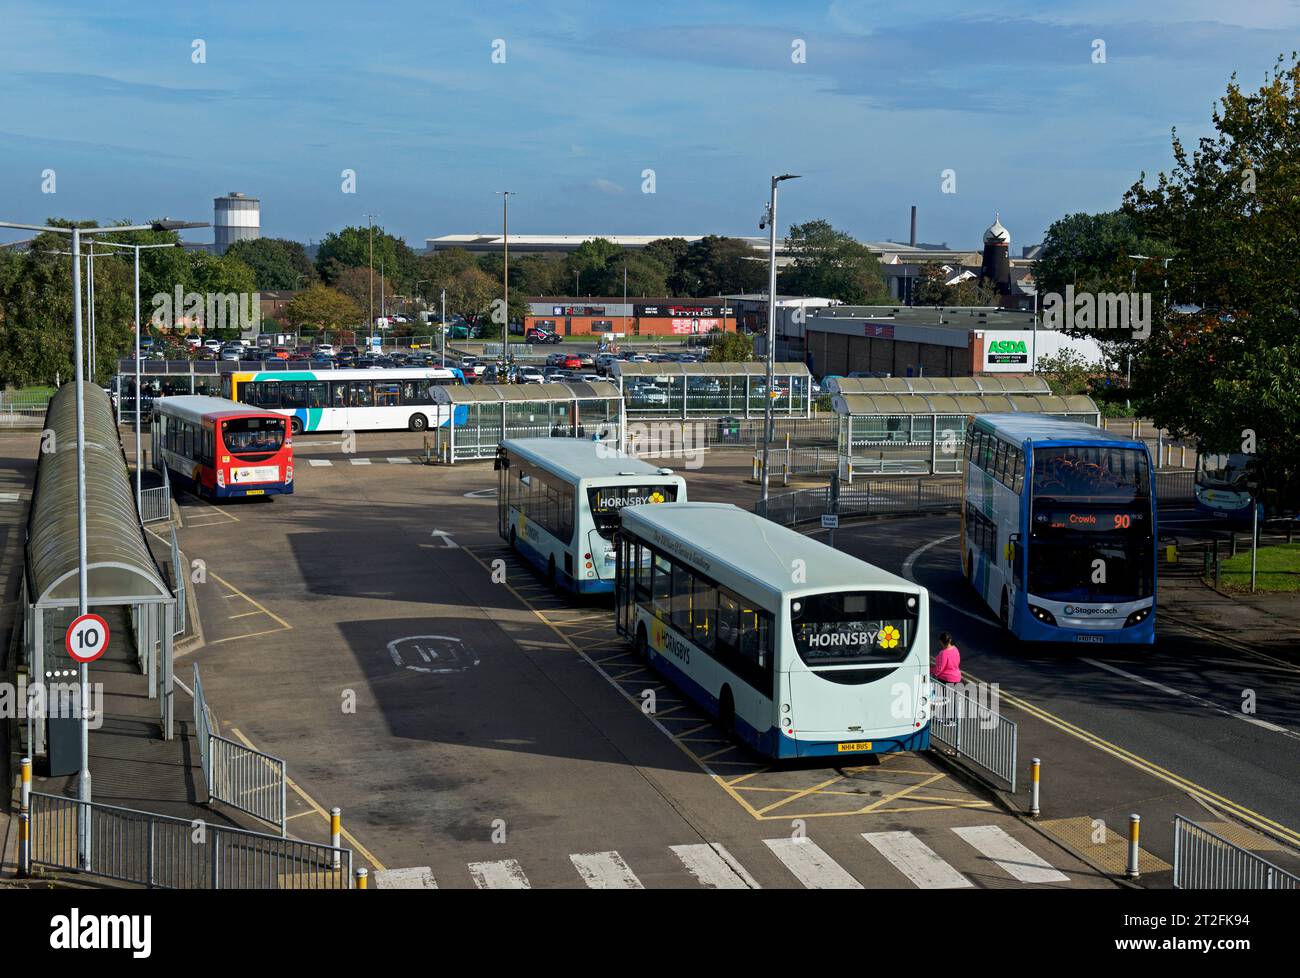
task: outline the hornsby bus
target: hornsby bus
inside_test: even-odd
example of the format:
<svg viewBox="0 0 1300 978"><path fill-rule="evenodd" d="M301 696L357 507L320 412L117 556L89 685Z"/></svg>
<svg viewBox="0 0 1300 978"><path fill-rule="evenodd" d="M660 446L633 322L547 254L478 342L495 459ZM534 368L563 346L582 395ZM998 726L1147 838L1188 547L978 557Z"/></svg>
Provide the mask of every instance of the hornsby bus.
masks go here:
<svg viewBox="0 0 1300 978"><path fill-rule="evenodd" d="M451 408L435 405L430 387L464 383L463 372L454 368L430 367L426 368L352 368L313 370L275 370L256 372L232 372L222 376L222 393L232 400L289 417L293 433L401 429L421 431L448 423Z"/></svg>
<svg viewBox="0 0 1300 978"><path fill-rule="evenodd" d="M1154 642L1157 555L1154 471L1147 446L1086 424L1032 414L973 415L966 430L967 463L962 511L962 567L967 579L1013 635L1029 641L1150 644Z"/></svg>
<svg viewBox="0 0 1300 978"><path fill-rule="evenodd" d="M220 398L204 396L178 396L155 399L152 420L152 444L156 459L166 466L173 480L198 495L219 498L288 494L293 492L292 440L285 417Z"/></svg>
<svg viewBox="0 0 1300 978"><path fill-rule="evenodd" d="M616 626L644 658L718 719L725 732L770 757L848 756L924 749L929 746L929 688L928 593L924 588L730 504L692 502L625 510L617 538Z"/></svg>
<svg viewBox="0 0 1300 978"><path fill-rule="evenodd" d="M579 593L612 592L615 566L613 535L620 522L620 514L630 508L686 500L685 480L670 469L655 466L626 454L610 444L578 438L540 437L504 440L499 445L495 465L499 475L498 502L498 532L515 549L546 574L551 583Z"/></svg>
<svg viewBox="0 0 1300 978"><path fill-rule="evenodd" d="M1250 526L1253 484L1255 480L1255 455L1243 453L1234 453L1225 455L1198 455L1194 487L1195 509L1227 524Z"/></svg>

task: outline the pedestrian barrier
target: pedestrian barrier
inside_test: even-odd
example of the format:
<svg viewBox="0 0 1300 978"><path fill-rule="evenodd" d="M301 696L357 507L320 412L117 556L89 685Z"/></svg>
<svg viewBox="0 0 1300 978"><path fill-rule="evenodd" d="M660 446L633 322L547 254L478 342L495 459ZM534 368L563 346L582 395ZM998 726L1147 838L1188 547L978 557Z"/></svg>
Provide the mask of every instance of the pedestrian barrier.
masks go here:
<svg viewBox="0 0 1300 978"><path fill-rule="evenodd" d="M108 879L150 887L188 889L349 889L352 881L352 850L92 802L34 792L30 794L29 835L23 870L29 876L36 866L83 872ZM82 819L89 820L90 862L86 868L79 865L77 841Z"/></svg>
<svg viewBox="0 0 1300 978"><path fill-rule="evenodd" d="M1239 889L1300 890L1300 877L1284 870L1194 821L1178 815L1175 819L1173 886L1179 889Z"/></svg>
<svg viewBox="0 0 1300 978"><path fill-rule="evenodd" d="M219 735L205 700L198 664L193 665L195 730L209 803L218 801L278 827L282 836L286 835L286 774L284 761Z"/></svg>
<svg viewBox="0 0 1300 978"><path fill-rule="evenodd" d="M41 428L48 408L49 395L16 396L0 393L0 428Z"/></svg>
<svg viewBox="0 0 1300 978"><path fill-rule="evenodd" d="M1003 717L977 695L973 697L963 686L934 683L935 694L930 724L931 737L1009 785L1009 791L1015 793L1018 732L1016 723Z"/></svg>
<svg viewBox="0 0 1300 978"><path fill-rule="evenodd" d="M140 494L140 517L143 524L160 521L171 519L171 493L168 474L166 468L161 467L162 485L142 490Z"/></svg>
<svg viewBox="0 0 1300 978"><path fill-rule="evenodd" d="M176 598L173 631L174 636L183 634L187 626L187 606L186 602L187 578L183 557L179 548L175 526L171 532L171 571L173 587Z"/></svg>
<svg viewBox="0 0 1300 978"><path fill-rule="evenodd" d="M836 511L841 517L854 516L907 515L956 510L960 508L963 492L962 483L951 480L914 479L883 479L856 483L852 486L840 485ZM829 487L818 487L770 496L765 507L761 501L754 511L786 526L818 519L829 510Z"/></svg>

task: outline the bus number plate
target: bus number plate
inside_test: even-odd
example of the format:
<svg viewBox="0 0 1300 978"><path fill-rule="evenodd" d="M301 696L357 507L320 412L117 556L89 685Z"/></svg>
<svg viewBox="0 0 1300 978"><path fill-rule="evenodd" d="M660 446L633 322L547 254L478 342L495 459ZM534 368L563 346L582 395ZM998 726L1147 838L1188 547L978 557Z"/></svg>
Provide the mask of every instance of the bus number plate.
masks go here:
<svg viewBox="0 0 1300 978"><path fill-rule="evenodd" d="M260 495L265 493L265 490L261 489L251 489L246 491L246 495Z"/></svg>
<svg viewBox="0 0 1300 978"><path fill-rule="evenodd" d="M1098 644L1104 644L1104 638L1100 635L1077 635L1073 637L1076 643Z"/></svg>
<svg viewBox="0 0 1300 978"><path fill-rule="evenodd" d="M837 745L837 752L843 752L870 751L872 748L872 742L849 742L845 743L841 743Z"/></svg>

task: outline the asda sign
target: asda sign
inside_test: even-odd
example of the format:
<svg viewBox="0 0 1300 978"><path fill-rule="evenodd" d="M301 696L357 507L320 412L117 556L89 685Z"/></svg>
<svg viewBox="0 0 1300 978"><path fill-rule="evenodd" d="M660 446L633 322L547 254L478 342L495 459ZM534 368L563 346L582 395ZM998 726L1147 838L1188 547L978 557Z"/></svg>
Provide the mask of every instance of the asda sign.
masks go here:
<svg viewBox="0 0 1300 978"><path fill-rule="evenodd" d="M986 363L991 364L1027 364L1029 359L1029 353L1026 341L1022 340L993 340L986 345Z"/></svg>

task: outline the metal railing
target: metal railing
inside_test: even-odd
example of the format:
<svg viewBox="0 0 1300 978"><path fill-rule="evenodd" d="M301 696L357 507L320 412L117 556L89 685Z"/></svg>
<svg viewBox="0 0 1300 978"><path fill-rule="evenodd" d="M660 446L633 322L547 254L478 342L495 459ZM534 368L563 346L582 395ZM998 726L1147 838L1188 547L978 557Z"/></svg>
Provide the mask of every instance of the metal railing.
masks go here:
<svg viewBox="0 0 1300 978"><path fill-rule="evenodd" d="M841 516L905 515L958 510L964 493L962 483L953 480L911 479L895 479L860 482L850 486L841 485L836 512ZM766 508L760 502L755 509L757 513L785 526L817 519L828 511L829 490L826 486L770 496Z"/></svg>
<svg viewBox="0 0 1300 978"><path fill-rule="evenodd" d="M16 396L0 393L0 428L39 428L43 426L48 407L49 395L29 396Z"/></svg>
<svg viewBox="0 0 1300 978"><path fill-rule="evenodd" d="M171 571L173 582L173 591L176 599L174 605L175 611L173 627L173 635L180 635L185 632L187 625L187 606L186 602L187 578L186 570L178 543L176 528L171 529Z"/></svg>
<svg viewBox="0 0 1300 978"><path fill-rule="evenodd" d="M1180 889L1239 889L1300 890L1300 877L1288 872L1195 822L1177 814L1175 821L1173 887Z"/></svg>
<svg viewBox="0 0 1300 978"><path fill-rule="evenodd" d="M140 514L142 523L147 524L153 522L163 521L171 519L171 493L168 474L165 465L161 470L162 482L160 486L144 489L140 492Z"/></svg>
<svg viewBox="0 0 1300 978"><path fill-rule="evenodd" d="M931 737L1009 785L1009 791L1015 793L1018 732L1017 724L1003 717L977 694L973 696L962 686L934 682L934 701L930 724Z"/></svg>
<svg viewBox="0 0 1300 978"><path fill-rule="evenodd" d="M193 664L193 688L195 731L209 803L219 801L247 814L277 826L282 836L286 834L287 800L286 795L287 778L284 761L219 735L215 721L206 703L198 663Z"/></svg>
<svg viewBox="0 0 1300 978"><path fill-rule="evenodd" d="M23 869L29 874L36 865L80 872L77 842L82 817L89 820L91 862L84 872L112 880L152 887L186 889L350 889L352 884L352 850L292 839L94 802L83 803L71 798L34 792L30 796L30 857Z"/></svg>

